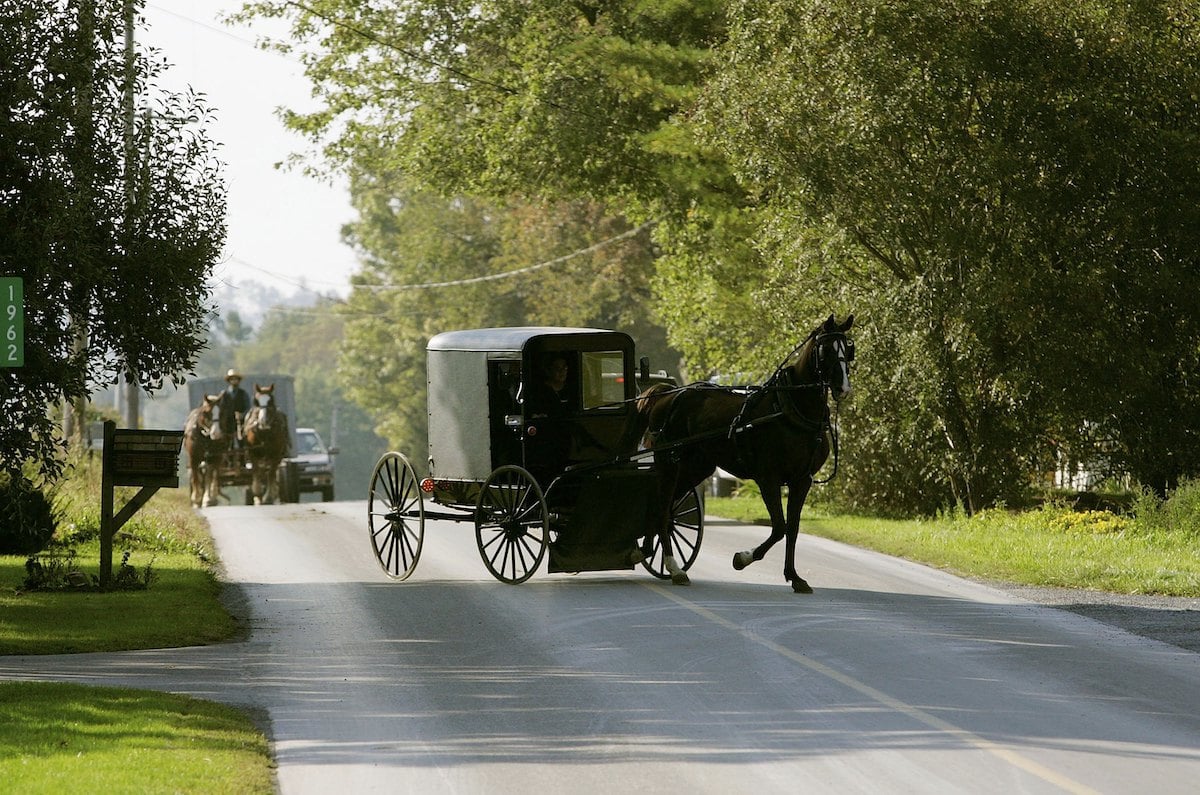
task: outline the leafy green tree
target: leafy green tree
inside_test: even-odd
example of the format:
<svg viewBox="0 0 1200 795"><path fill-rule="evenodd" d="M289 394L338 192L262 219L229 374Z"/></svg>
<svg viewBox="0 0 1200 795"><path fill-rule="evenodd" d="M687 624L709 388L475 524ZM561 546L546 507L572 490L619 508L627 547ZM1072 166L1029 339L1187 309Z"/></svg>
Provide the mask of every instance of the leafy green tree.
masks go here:
<svg viewBox="0 0 1200 795"><path fill-rule="evenodd" d="M702 155L674 131L672 117L692 91L707 51L706 41L722 24L719 3L571 4L554 2L478 4L452 1L376 9L345 1L318 5L268 2L250 4L251 13L289 18L323 110L286 116L291 127L325 142L328 164L351 172L360 219L349 233L367 265L351 299L345 376L348 392L381 421L380 432L403 449L424 449L424 343L434 332L454 328L531 322L616 327L630 330L657 364L674 368L675 359L655 318L649 281L655 252L647 234L639 234L526 276L437 288L405 289L412 284L456 282L547 262L634 230L652 203L678 192L663 185L721 182L695 173ZM689 199L671 199L681 213Z"/></svg>
<svg viewBox="0 0 1200 795"><path fill-rule="evenodd" d="M235 345L242 344L252 337L254 330L241 316L240 312L235 309L223 314L214 316L210 327L230 344Z"/></svg>
<svg viewBox="0 0 1200 795"><path fill-rule="evenodd" d="M51 477L59 470L59 433L46 406L85 396L93 385L109 383L130 370L144 389L156 390L169 378L178 381L194 361L204 330L207 293L205 283L224 241L224 191L212 145L202 130L208 114L197 97L149 91L165 63L141 54L135 59L133 78L137 92L131 139L122 105L126 80L121 2L0 1L0 99L6 105L0 119L0 272L25 279L25 367L0 372L0 468L16 473L29 460Z"/></svg>
<svg viewBox="0 0 1200 795"><path fill-rule="evenodd" d="M879 468L912 467L896 484L939 503L950 497L971 508L1019 498L1049 433L1070 438L1086 421L1122 417L1156 392L1189 401L1164 375L1193 360L1199 343L1195 149L1200 119L1196 12L1184 4L1120 6L1105 2L988 3L976 0L901 3L744 1L733 5L729 40L697 114L708 142L726 152L740 181L760 189L758 246L769 265L765 282L803 303L802 291L845 296L863 309L865 350L887 352L858 373L868 390L853 428L877 454ZM1175 418L1135 411L1145 430L1161 428L1156 455L1185 453L1187 437L1165 438ZM868 501L887 480L880 471L865 479L860 497ZM1131 421L1114 419L1127 446L1142 447ZM889 488L886 503L906 503Z"/></svg>
<svg viewBox="0 0 1200 795"><path fill-rule="evenodd" d="M855 467L843 468L845 497L857 505L926 511L955 501L972 509L1021 498L1053 445L1079 445L1098 425L1117 440L1114 454L1144 482L1166 486L1200 466L1195 449L1198 328L1195 146L1198 123L1197 12L1183 0L1118 6L1104 0L994 3L983 0L843 0L583 3L451 0L384 6L332 0L318 5L263 1L253 11L288 18L324 109L288 117L290 125L324 143L329 165L357 175L375 232L358 231L371 263L355 308L372 316L352 333L362 365L385 367L399 396L422 388L420 334L395 333L430 321L440 329L479 318L490 303L500 318L514 295L505 289L459 290L456 305L386 293L406 283L492 273L510 243L503 230L529 208L600 205L606 217L655 220L657 309L690 374L764 374L821 316L857 310L863 354L856 409L842 419ZM388 238L389 224L466 207L487 214L486 241L452 257L425 254L417 230ZM441 207L413 202L425 193L438 196ZM421 418L395 415L396 432Z"/></svg>
<svg viewBox="0 0 1200 795"><path fill-rule="evenodd" d="M627 197L633 206L640 201L659 203L670 193L684 211L694 191L722 189L723 175L704 169L705 153L679 132L677 115L696 90L714 42L723 33L723 3L718 0L573 3L556 0L440 0L373 5L347 0L308 3L265 1L248 3L242 18L256 15L290 20L294 42L281 45L301 57L323 108L309 114L287 113L289 126L322 142L329 164L353 172L367 164L405 173L415 186L451 195L474 194L506 199L513 194L552 199Z"/></svg>
<svg viewBox="0 0 1200 795"><path fill-rule="evenodd" d="M402 179L392 182L377 178L358 181L351 188L360 218L348 227L348 236L363 256L364 266L345 309L348 323L340 373L348 396L380 420L378 430L396 448L409 452L420 464L426 444L425 346L431 336L450 329L512 325L567 325L629 329L656 363L664 365L672 360L661 330L648 321L652 296L649 285L653 256L647 232L605 215L596 203L514 203L503 206L461 198L446 199L430 191L406 189Z"/></svg>

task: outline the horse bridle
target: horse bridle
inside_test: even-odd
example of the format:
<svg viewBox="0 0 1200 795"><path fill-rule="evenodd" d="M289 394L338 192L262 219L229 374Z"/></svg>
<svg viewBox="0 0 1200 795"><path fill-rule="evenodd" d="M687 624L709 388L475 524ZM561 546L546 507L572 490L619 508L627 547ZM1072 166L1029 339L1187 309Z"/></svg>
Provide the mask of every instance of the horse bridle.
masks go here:
<svg viewBox="0 0 1200 795"><path fill-rule="evenodd" d="M844 332L828 332L816 335L814 345L816 364L819 374L823 368L826 345L826 340L833 339L838 361L845 364L848 372L849 365L855 360L855 350L854 341ZM835 347L837 342L843 343L840 348Z"/></svg>
<svg viewBox="0 0 1200 795"><path fill-rule="evenodd" d="M830 340L834 341L837 361L844 364L848 374L850 365L855 360L855 347L853 339L843 331L825 332L814 331L785 357L775 369L772 375L759 389L781 391L798 389L819 388L830 391L832 384L824 377L826 349ZM789 364L808 342L812 342L812 349L810 353L818 380L812 383L795 383L793 379L794 367ZM836 346L836 342L842 342L840 348Z"/></svg>
<svg viewBox="0 0 1200 795"><path fill-rule="evenodd" d="M847 375L855 356L854 340L842 331L825 332L814 331L782 360L771 377L757 391L764 393L770 391L777 392L804 389L821 389L823 396L832 389L832 384L826 380L823 366L825 353L829 341L833 340L838 362L845 366ZM813 483L818 485L830 482L837 474L840 455L840 436L837 423L832 420L826 403L826 410L821 420L811 420L806 417L790 415L779 407L779 414L819 434L826 431L830 434L834 463L833 469L828 477L822 480L813 479ZM817 378L817 382L804 384L793 382L794 370L789 364L800 350L811 341L812 345L811 355ZM746 410L754 400L748 398L730 426L729 435L732 439L742 424ZM835 400L835 412L841 406Z"/></svg>

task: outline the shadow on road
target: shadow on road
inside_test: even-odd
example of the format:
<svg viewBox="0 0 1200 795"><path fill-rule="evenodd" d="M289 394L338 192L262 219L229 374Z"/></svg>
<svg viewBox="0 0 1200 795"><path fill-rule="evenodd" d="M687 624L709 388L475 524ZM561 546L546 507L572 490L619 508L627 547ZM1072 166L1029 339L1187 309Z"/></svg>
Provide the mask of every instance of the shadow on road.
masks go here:
<svg viewBox="0 0 1200 795"><path fill-rule="evenodd" d="M449 767L482 763L607 762L738 764L834 755L866 749L955 749L974 737L1011 747L1103 749L1103 754L1200 760L1195 743L1148 743L1138 720L1080 720L1080 715L1111 711L1187 727L1191 738L1200 737L1200 678L1164 679L1161 672L1177 653L1165 646L1128 647L1106 642L1094 623L1076 620L1064 629L1043 607L848 589L824 589L801 599L775 585L709 583L671 591L672 599L641 577L579 577L534 581L518 587L476 581L247 585L244 594L255 624L251 640L222 646L104 655L0 658L0 679L39 678L168 690L269 710L280 764L372 764Z"/></svg>

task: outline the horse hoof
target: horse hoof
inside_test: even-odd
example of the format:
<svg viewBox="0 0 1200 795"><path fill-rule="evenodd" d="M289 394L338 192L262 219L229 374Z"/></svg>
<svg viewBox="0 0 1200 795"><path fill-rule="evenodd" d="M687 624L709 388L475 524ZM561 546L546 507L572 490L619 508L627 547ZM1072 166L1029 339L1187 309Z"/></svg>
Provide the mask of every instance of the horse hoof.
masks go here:
<svg viewBox="0 0 1200 795"><path fill-rule="evenodd" d="M671 580L674 585L690 585L690 579L686 573L687 572L680 571L679 572L671 574Z"/></svg>
<svg viewBox="0 0 1200 795"><path fill-rule="evenodd" d="M814 592L810 585L802 578L796 577L791 583L794 593L803 594L812 594Z"/></svg>
<svg viewBox="0 0 1200 795"><path fill-rule="evenodd" d="M753 556L751 552L743 551L734 554L732 564L734 569L739 571L744 569L753 562Z"/></svg>

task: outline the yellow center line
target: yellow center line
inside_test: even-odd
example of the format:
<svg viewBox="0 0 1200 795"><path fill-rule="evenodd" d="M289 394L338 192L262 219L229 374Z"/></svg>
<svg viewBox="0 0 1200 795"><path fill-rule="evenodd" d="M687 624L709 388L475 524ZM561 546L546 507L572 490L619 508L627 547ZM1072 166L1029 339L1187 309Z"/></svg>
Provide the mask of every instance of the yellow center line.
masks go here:
<svg viewBox="0 0 1200 795"><path fill-rule="evenodd" d="M1098 791L1054 771L1016 752L944 720L922 709L897 699L844 673L763 637L723 617L711 610L679 596L674 590L655 583L642 583L647 587L664 597L717 625L737 633L747 640L764 647L810 670L847 687L878 703L903 714L929 727L952 736L967 744L984 751L1030 774L1067 792L1083 795L1098 795Z"/></svg>

